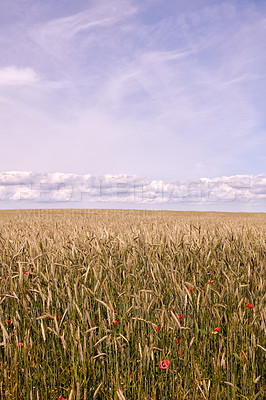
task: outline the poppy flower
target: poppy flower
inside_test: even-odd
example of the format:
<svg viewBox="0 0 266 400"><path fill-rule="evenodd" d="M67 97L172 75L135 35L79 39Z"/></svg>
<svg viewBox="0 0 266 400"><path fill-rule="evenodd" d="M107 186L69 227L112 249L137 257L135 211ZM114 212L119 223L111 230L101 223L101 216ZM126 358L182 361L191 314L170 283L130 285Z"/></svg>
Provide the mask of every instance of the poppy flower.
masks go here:
<svg viewBox="0 0 266 400"><path fill-rule="evenodd" d="M176 344L179 344L180 342L180 338L176 338Z"/></svg>
<svg viewBox="0 0 266 400"><path fill-rule="evenodd" d="M117 320L115 320L115 324L119 324L119 321Z"/></svg>
<svg viewBox="0 0 266 400"><path fill-rule="evenodd" d="M155 328L157 332L158 331L160 330L160 327L157 327Z"/></svg>
<svg viewBox="0 0 266 400"><path fill-rule="evenodd" d="M209 284L213 284L214 282L214 280L209 280L208 282Z"/></svg>
<svg viewBox="0 0 266 400"><path fill-rule="evenodd" d="M159 363L159 367L164 370L169 368L170 363L169 362L169 361L165 359L166 360L164 360Z"/></svg>
<svg viewBox="0 0 266 400"><path fill-rule="evenodd" d="M194 287L190 287L189 285L188 289L191 291L194 290Z"/></svg>
<svg viewBox="0 0 266 400"><path fill-rule="evenodd" d="M184 315L185 314L178 314L178 316L180 324L182 324L182 319Z"/></svg>
<svg viewBox="0 0 266 400"><path fill-rule="evenodd" d="M241 360L242 359L245 357L241 356Z"/></svg>
<svg viewBox="0 0 266 400"><path fill-rule="evenodd" d="M23 347L23 343L21 342L19 342L18 345L18 347Z"/></svg>
<svg viewBox="0 0 266 400"><path fill-rule="evenodd" d="M10 320L5 321L9 324L13 324L13 322L14 321Z"/></svg>
<svg viewBox="0 0 266 400"><path fill-rule="evenodd" d="M248 304L247 306L246 304L246 308L250 309L254 307L253 306L252 304Z"/></svg>
<svg viewBox="0 0 266 400"><path fill-rule="evenodd" d="M26 270L23 272L26 276L27 275L32 276L32 273L30 271Z"/></svg>
<svg viewBox="0 0 266 400"><path fill-rule="evenodd" d="M117 313L117 310L114 310L114 313Z"/></svg>
<svg viewBox="0 0 266 400"><path fill-rule="evenodd" d="M133 377L133 373L132 372L130 376L131 376L132 379Z"/></svg>
<svg viewBox="0 0 266 400"><path fill-rule="evenodd" d="M68 400L66 399L62 397L61 397L57 400Z"/></svg>
<svg viewBox="0 0 266 400"><path fill-rule="evenodd" d="M218 327L213 330L217 332L218 332L222 329L219 327Z"/></svg>

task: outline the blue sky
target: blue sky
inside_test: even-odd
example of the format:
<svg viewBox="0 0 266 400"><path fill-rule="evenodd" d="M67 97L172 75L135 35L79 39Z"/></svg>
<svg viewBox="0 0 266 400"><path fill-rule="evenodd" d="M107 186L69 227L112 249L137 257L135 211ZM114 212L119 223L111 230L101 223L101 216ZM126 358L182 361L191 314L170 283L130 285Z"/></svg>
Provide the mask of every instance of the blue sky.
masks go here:
<svg viewBox="0 0 266 400"><path fill-rule="evenodd" d="M16 185L24 185L23 177L32 177L31 185L41 184L43 179L47 184L61 173L62 184L70 180L75 187L90 174L100 180L129 184L133 175L138 182L145 180L145 189L153 182L173 183L187 186L192 182L207 182L201 178L208 178L210 182L220 182L232 189L228 182L240 180L252 182L252 189L249 194L248 210L266 211L266 96L266 2L251 0L224 1L208 0L183 1L165 0L99 0L95 1L75 0L0 0L0 109L2 150L0 160L0 208L44 207L38 196L28 186L29 196L19 203L15 194L6 189L7 176L17 176ZM241 205L235 203L221 203L222 194L212 207L209 202L205 208L245 210L243 196ZM204 208L196 198L191 206L186 195L181 204L176 200L171 203L171 208ZM116 204L114 198L105 198L104 207ZM44 206L53 206L53 194ZM76 204L80 207L89 207L85 200ZM92 204L96 206L102 203L94 198ZM259 194L254 189L259 182ZM126 204L136 203L129 198ZM159 207L152 196L154 206ZM71 203L64 200L65 207Z"/></svg>

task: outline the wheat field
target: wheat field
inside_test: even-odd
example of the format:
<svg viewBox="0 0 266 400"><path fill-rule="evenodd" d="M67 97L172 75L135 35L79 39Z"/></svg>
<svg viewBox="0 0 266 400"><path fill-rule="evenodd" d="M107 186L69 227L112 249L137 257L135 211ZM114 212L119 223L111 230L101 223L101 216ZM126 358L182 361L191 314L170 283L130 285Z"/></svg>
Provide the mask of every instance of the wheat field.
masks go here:
<svg viewBox="0 0 266 400"><path fill-rule="evenodd" d="M242 399L253 400L266 398L266 300L265 282L266 268L266 214L214 213L113 210L16 210L0 212L0 264L1 268L0 301L0 398L4 400L73 400L114 399L118 400L225 399Z"/></svg>

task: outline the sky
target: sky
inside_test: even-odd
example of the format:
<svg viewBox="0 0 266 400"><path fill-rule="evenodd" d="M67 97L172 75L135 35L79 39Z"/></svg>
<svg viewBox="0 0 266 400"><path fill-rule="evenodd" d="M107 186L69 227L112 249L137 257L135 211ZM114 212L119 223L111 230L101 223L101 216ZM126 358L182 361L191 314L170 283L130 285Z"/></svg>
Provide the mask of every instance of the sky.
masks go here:
<svg viewBox="0 0 266 400"><path fill-rule="evenodd" d="M236 211L266 211L266 1L260 0L43 0L0 0L0 131L1 143L0 164L0 208L125 208Z"/></svg>

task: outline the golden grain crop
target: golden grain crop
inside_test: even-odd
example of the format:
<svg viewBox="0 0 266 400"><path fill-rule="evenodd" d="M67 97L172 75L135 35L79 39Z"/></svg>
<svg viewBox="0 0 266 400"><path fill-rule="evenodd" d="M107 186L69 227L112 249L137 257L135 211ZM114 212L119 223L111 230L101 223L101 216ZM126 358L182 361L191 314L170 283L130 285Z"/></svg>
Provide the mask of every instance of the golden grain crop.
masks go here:
<svg viewBox="0 0 266 400"><path fill-rule="evenodd" d="M180 212L113 210L24 210L24 211L0 211L0 398L4 400L38 399L47 400L63 398L68 400L115 399L120 400L223 399L262 399L266 397L265 382L266 327L265 286L266 256L266 214Z"/></svg>

